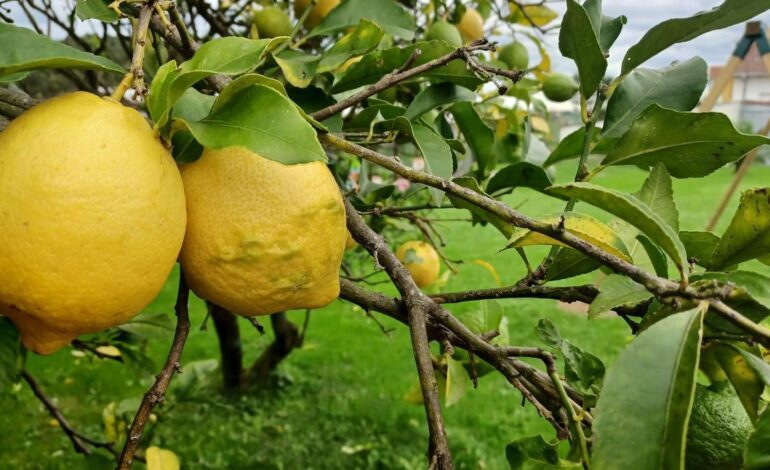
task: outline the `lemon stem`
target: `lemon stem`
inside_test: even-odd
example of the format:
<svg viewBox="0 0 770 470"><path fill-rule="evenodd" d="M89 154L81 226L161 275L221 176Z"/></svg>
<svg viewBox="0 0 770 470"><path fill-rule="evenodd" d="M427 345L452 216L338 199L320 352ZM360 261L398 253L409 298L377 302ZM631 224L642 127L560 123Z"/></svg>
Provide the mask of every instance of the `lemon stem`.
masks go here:
<svg viewBox="0 0 770 470"><path fill-rule="evenodd" d="M133 85L137 96L141 96L145 95L147 91L144 82L143 62L148 30L150 22L155 6L155 0L149 0L143 4L140 11L139 18L134 30L134 43L132 59L129 70L115 89L111 95L111 99L118 101L122 99L126 91Z"/></svg>

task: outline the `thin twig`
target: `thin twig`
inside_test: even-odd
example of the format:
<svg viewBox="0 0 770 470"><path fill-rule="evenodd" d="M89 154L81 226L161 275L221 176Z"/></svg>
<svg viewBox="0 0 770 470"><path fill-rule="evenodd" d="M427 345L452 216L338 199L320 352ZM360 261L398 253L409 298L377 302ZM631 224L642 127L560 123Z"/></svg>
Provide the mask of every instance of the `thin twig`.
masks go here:
<svg viewBox="0 0 770 470"><path fill-rule="evenodd" d="M70 440L76 452L89 455L92 451L89 445L107 450L115 456L117 453L113 448L113 443L109 442L104 442L89 438L76 430L73 427L54 403L44 392L40 386L31 374L25 370L21 370L21 376L29 386L33 393L44 406L52 417L58 424Z"/></svg>
<svg viewBox="0 0 770 470"><path fill-rule="evenodd" d="M135 454L140 444L145 424L155 406L163 401L166 392L173 376L177 372L181 372L180 360L190 328L188 308L189 289L185 280L184 272L180 269L179 285L175 311L177 318L177 323L171 347L165 363L152 386L145 394L129 429L125 443L118 460L118 470L124 470L130 468Z"/></svg>

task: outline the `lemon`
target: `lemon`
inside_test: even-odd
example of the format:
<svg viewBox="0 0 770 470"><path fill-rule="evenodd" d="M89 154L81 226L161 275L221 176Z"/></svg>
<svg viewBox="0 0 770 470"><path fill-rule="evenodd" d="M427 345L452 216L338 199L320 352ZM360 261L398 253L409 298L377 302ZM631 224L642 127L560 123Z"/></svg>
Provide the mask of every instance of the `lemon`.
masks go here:
<svg viewBox="0 0 770 470"><path fill-rule="evenodd" d="M426 40L440 40L446 42L451 46L458 47L462 46L462 38L457 27L443 20L440 20L433 23L427 31L426 36Z"/></svg>
<svg viewBox="0 0 770 470"><path fill-rule="evenodd" d="M467 8L460 21L457 27L463 38L468 42L474 41L480 39L484 36L484 20L478 11L472 8Z"/></svg>
<svg viewBox="0 0 770 470"><path fill-rule="evenodd" d="M573 97L579 88L578 84L570 77L566 75L558 73L551 74L544 82L542 86L543 92L548 99L552 101L559 102L567 101Z"/></svg>
<svg viewBox="0 0 770 470"><path fill-rule="evenodd" d="M420 241L408 241L400 246L396 252L396 256L404 265L411 274L416 283L419 287L423 287L427 286L436 280L440 269L439 258L438 254L430 244Z"/></svg>
<svg viewBox="0 0 770 470"><path fill-rule="evenodd" d="M268 6L255 12L253 16L253 22L257 29L260 38L272 38L282 36L291 36L292 27L287 14L280 8L273 6Z"/></svg>
<svg viewBox="0 0 770 470"><path fill-rule="evenodd" d="M305 21L305 26L310 29L315 28L332 9L339 5L340 0L319 0ZM297 18L300 19L310 1L308 0L294 0L294 11Z"/></svg>
<svg viewBox="0 0 770 470"><path fill-rule="evenodd" d="M726 381L707 387L696 385L696 391L688 426L685 465L685 469L702 470L714 469L725 470L738 469L742 468L744 447L753 429L751 421L739 399Z"/></svg>
<svg viewBox="0 0 770 470"><path fill-rule="evenodd" d="M80 334L99 331L125 322L141 311L160 291L177 258L185 230L185 202L181 178L170 154L156 138L143 117L134 110L88 93L78 92L51 99L33 108L14 121L0 135L0 231L3 241L0 245L0 313L8 316L18 328L26 347L41 354L53 353Z"/></svg>
<svg viewBox="0 0 770 470"><path fill-rule="evenodd" d="M182 166L181 171L187 197L188 225L180 257L190 287L199 296L236 313L247 316L270 314L290 309L322 307L339 295L339 270L347 238L344 208L339 190L331 173L322 162L288 165L261 157L240 146L214 150L207 149L196 162Z"/></svg>
<svg viewBox="0 0 770 470"><path fill-rule="evenodd" d="M499 52L498 59L504 62L507 66L507 68L518 70L524 70L527 68L529 61L529 54L527 48L522 42L515 41L502 47Z"/></svg>

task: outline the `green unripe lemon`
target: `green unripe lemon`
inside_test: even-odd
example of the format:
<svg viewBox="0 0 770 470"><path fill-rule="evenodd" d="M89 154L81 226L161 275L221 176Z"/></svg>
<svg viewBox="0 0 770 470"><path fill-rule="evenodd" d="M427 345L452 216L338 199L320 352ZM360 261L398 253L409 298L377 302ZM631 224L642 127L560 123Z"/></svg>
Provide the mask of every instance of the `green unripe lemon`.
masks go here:
<svg viewBox="0 0 770 470"><path fill-rule="evenodd" d="M746 442L753 429L752 424L738 397L726 383L720 390L714 390L714 386L708 388L700 385L696 386L696 392L688 427L686 447L685 468L689 470L704 470L715 469L724 470L741 469L743 462L743 453Z"/></svg>
<svg viewBox="0 0 770 470"><path fill-rule="evenodd" d="M272 38L282 36L290 36L292 29L291 23L287 14L280 8L273 6L268 6L254 13L253 22L257 29L260 38Z"/></svg>
<svg viewBox="0 0 770 470"><path fill-rule="evenodd" d="M560 102L567 101L573 97L579 88L578 84L570 77L566 75L558 73L554 73L547 78L543 83L542 89L546 97L551 101Z"/></svg>
<svg viewBox="0 0 770 470"><path fill-rule="evenodd" d="M456 47L460 47L463 43L461 35L457 27L445 21L441 20L432 24L430 28L427 30L426 37L427 40L441 40L446 42L450 45Z"/></svg>
<svg viewBox="0 0 770 470"><path fill-rule="evenodd" d="M501 48L498 54L498 59L504 62L511 69L520 70L524 70L528 67L529 61L529 54L525 45L520 42L516 41L507 45L506 45Z"/></svg>

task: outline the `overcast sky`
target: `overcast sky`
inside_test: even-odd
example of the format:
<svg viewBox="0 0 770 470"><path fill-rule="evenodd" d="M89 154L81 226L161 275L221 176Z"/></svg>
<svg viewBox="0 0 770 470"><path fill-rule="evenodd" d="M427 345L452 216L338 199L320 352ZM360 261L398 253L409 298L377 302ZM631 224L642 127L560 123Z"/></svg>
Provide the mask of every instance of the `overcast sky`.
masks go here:
<svg viewBox="0 0 770 470"><path fill-rule="evenodd" d="M640 40L644 33L656 24L670 18L690 16L697 12L710 9L722 3L722 0L603 0L603 12L609 16L627 15L628 21L615 44L610 51L608 74L614 76L618 74L621 60L628 48ZM711 32L686 43L675 45L651 59L645 66L655 68L665 66L675 60L686 60L696 55L702 57L711 65L720 65L725 63L742 34L744 27L741 23L726 30ZM562 58L557 47L558 38L555 33L545 36L552 58L553 70L569 73L574 73L576 69L570 60ZM11 9L11 15L19 25L29 27L29 23L14 1L4 4ZM566 9L566 3L558 1L548 1L548 6L559 12L561 17ZM75 0L55 0L54 4L61 9ZM770 22L770 13L766 12L758 18L766 22ZM86 32L90 28L82 27Z"/></svg>
<svg viewBox="0 0 770 470"><path fill-rule="evenodd" d="M621 60L628 48L638 42L647 30L666 19L690 16L697 12L710 9L721 4L722 0L603 0L603 13L609 16L625 15L628 20L616 42L610 50L608 74L614 76L619 73ZM685 60L697 55L703 58L711 65L720 65L725 63L743 33L744 25L740 24L728 29L708 33L689 42L675 45L651 59L644 66L654 68L663 67L675 60ZM547 37L552 52L553 68L559 71L571 73L576 70L572 62L559 56L557 44L557 36ZM562 14L567 9L564 2L549 2L548 6ZM770 22L770 13L766 12L757 18L765 22Z"/></svg>

